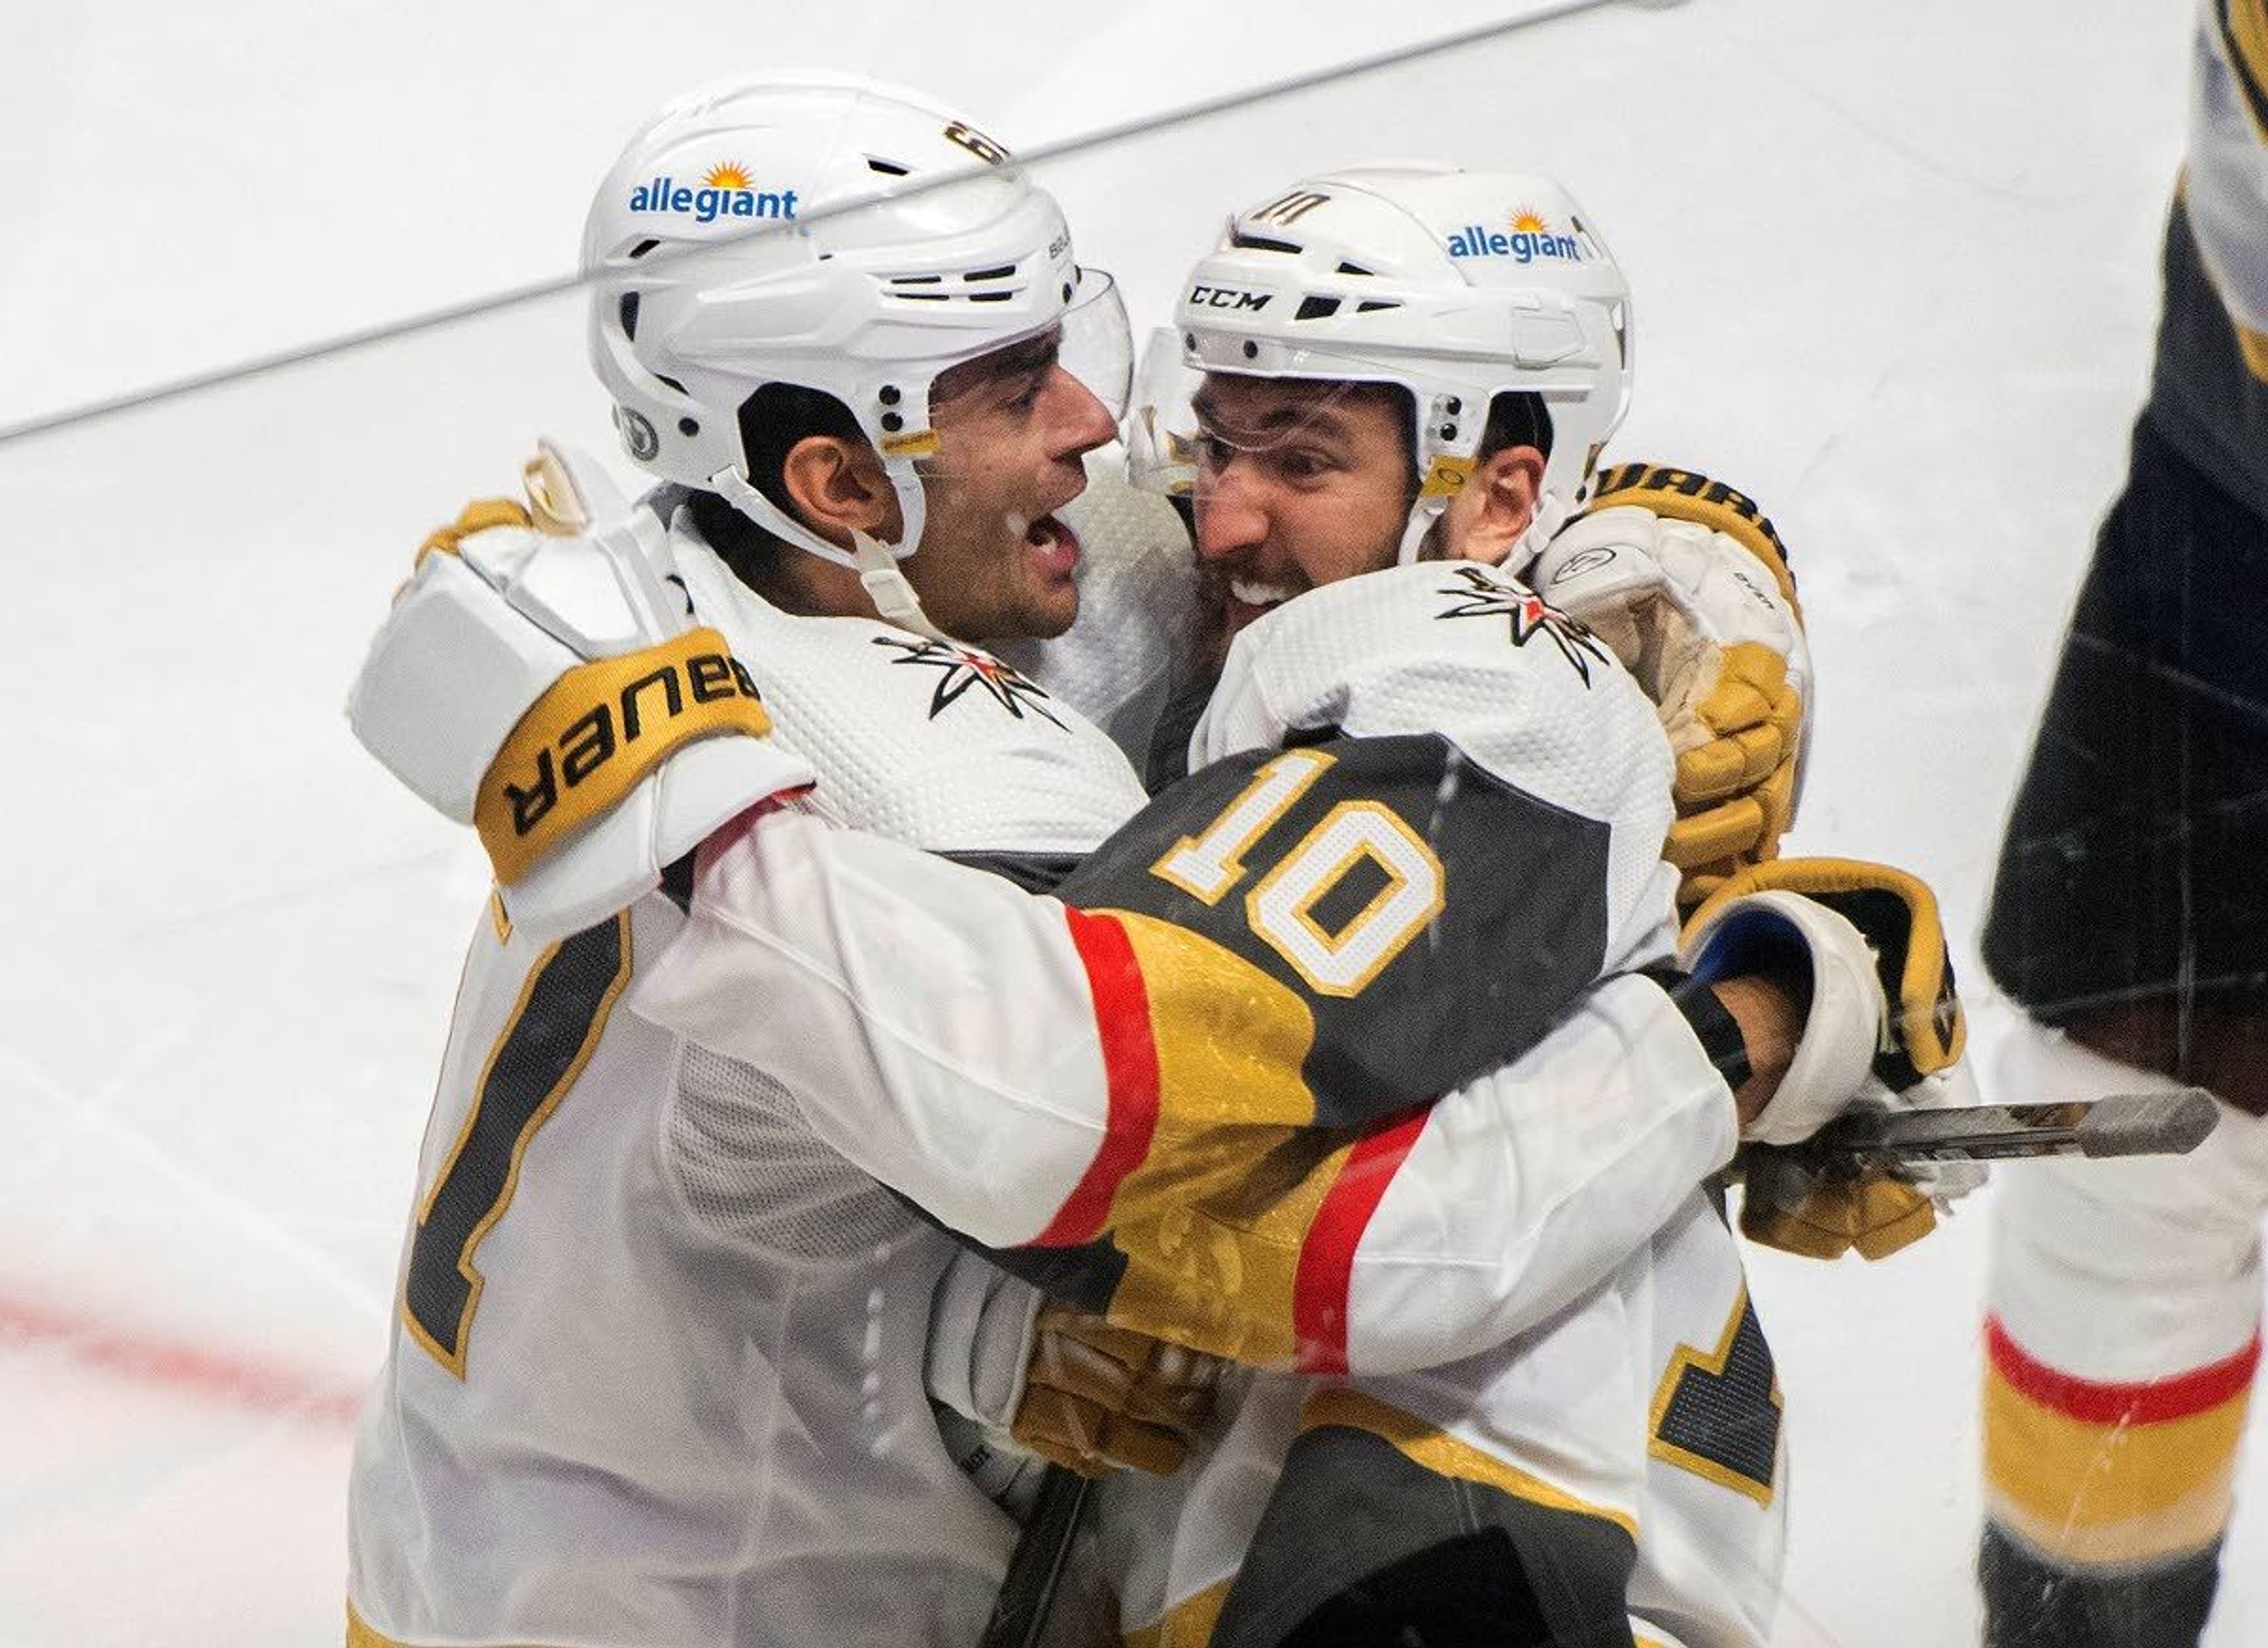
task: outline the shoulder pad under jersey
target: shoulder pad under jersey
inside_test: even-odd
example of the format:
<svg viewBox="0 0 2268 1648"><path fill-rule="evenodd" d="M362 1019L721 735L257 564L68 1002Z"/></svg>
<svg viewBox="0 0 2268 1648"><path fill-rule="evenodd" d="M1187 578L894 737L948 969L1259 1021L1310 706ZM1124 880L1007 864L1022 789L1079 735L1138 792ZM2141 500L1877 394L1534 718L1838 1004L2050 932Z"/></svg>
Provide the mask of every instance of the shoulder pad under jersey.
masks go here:
<svg viewBox="0 0 2268 1648"><path fill-rule="evenodd" d="M676 561L696 617L729 636L774 713L778 736L810 762L819 776L816 807L838 820L932 850L958 853L1080 853L1103 838L1140 805L1145 796L1127 761L1106 734L1052 694L981 648L916 636L875 618L798 616L781 612L737 579L681 517L671 530Z"/></svg>

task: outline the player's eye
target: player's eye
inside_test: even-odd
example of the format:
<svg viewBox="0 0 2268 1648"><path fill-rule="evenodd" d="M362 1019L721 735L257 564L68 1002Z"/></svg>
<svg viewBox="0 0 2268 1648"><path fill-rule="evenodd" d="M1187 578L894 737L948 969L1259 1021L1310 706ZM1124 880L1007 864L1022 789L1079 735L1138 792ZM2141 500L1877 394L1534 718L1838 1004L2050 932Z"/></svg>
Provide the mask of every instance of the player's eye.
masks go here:
<svg viewBox="0 0 2268 1648"><path fill-rule="evenodd" d="M1201 430L1196 443L1199 460L1204 467L1215 470L1223 469L1236 458L1238 450L1233 443L1212 430Z"/></svg>

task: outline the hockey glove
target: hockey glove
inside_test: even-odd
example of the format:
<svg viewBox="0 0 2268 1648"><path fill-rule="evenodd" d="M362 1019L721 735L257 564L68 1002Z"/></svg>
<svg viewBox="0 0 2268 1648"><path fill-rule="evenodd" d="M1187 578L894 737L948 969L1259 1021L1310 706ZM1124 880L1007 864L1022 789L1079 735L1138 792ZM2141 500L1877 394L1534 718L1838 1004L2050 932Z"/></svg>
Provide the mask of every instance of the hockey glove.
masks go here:
<svg viewBox="0 0 2268 1648"><path fill-rule="evenodd" d="M926 1371L932 1401L976 1423L987 1438L985 1466L998 1475L1017 1456L1042 1459L1094 1477L1130 1467L1162 1475L1179 1470L1197 1430L1211 1414L1221 1365L1217 1358L1159 1342L1040 1293L1035 1288L964 1251L948 1267L933 1298ZM967 1448L964 1467L977 1453Z"/></svg>
<svg viewBox="0 0 2268 1648"><path fill-rule="evenodd" d="M1535 561L1528 581L1551 603L1585 622L1612 647L1654 701L1677 759L1674 793L1677 813L1663 856L1683 871L1679 904L1690 909L1743 866L1772 859L1793 816L1811 669L1801 618L1782 546L1768 522L1742 494L1686 472L1627 464L1605 473L1594 506L1557 533Z"/></svg>
<svg viewBox="0 0 2268 1648"><path fill-rule="evenodd" d="M808 769L774 741L753 681L718 631L694 626L674 573L666 528L622 499L597 466L547 444L526 470L528 504L484 499L427 540L351 690L347 713L357 739L411 790L449 818L475 826L490 857L506 913L535 941L562 938L619 910L659 882L661 869L750 805L812 783Z"/></svg>
<svg viewBox="0 0 2268 1648"><path fill-rule="evenodd" d="M1977 1102L1963 1056L1965 1027L1933 894L1919 879L1896 869L1850 860L1793 859L1752 867L1732 878L1695 913L1685 930L1685 964L1703 980L1752 972L1808 975L1811 998L1802 1036L1772 1098L1745 1130L1743 1232L1765 1245L1810 1257L1832 1258L1853 1248L1870 1260L1896 1251L1934 1228L1936 1212L1982 1182L1983 1169L1969 1162L1921 1166L1895 1173L1836 1161L1800 1147L1823 1126L1854 1108L1934 1108Z"/></svg>
<svg viewBox="0 0 2268 1648"><path fill-rule="evenodd" d="M1155 1340L1056 1300L1040 1309L1023 1398L1011 1427L1012 1438L1028 1451L1091 1477L1131 1467L1159 1476L1174 1474L1182 1466L1196 1432L1211 1413L1221 1365L1212 1357Z"/></svg>

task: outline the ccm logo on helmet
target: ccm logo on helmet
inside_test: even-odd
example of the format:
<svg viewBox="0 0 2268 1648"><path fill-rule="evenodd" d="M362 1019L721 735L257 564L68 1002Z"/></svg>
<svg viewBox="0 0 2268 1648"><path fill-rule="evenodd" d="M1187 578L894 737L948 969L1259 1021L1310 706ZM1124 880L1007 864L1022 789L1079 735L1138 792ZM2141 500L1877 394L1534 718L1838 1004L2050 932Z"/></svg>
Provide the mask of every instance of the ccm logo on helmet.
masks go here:
<svg viewBox="0 0 2268 1648"><path fill-rule="evenodd" d="M1452 258L1510 256L1523 266L1539 259L1582 261L1583 251L1574 235L1552 233L1543 220L1532 212L1522 212L1513 217L1510 232L1489 230L1481 225L1469 225L1449 236L1447 249Z"/></svg>
<svg viewBox="0 0 2268 1648"><path fill-rule="evenodd" d="M1264 307L1273 295L1200 284L1193 287L1186 301L1192 305L1201 305L1241 313L1256 312Z"/></svg>
<svg viewBox="0 0 2268 1648"><path fill-rule="evenodd" d="M727 163L712 167L705 175L703 188L680 184L666 174L640 184L632 192L629 209L633 211L690 216L704 225L723 217L791 220L796 217L797 190L755 191L746 172L737 164Z"/></svg>

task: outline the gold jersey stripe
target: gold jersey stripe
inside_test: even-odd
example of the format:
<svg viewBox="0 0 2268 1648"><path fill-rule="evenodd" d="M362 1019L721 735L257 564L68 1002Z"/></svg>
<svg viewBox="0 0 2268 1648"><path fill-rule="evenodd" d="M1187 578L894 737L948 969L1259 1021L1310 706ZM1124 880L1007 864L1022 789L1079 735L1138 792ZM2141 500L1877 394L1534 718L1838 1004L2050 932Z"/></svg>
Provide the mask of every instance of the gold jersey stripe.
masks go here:
<svg viewBox="0 0 2268 1648"><path fill-rule="evenodd" d="M1110 1303L1111 1320L1174 1343L1264 1365L1290 1365L1295 1350L1294 1300L1300 1254L1318 1209L1353 1144L1344 1133L1314 1129L1314 1097L1300 1075L1316 1034L1312 1011L1296 992L1220 945L1174 924L1130 911L1110 910L1139 961L1158 1067L1157 1120L1146 1155L1119 1181L1108 1220L1127 1265Z"/></svg>
<svg viewBox="0 0 2268 1648"><path fill-rule="evenodd" d="M2268 383L2268 334L2254 330L2235 320L2232 318L2241 354L2249 371L2264 383Z"/></svg>
<svg viewBox="0 0 2268 1648"><path fill-rule="evenodd" d="M1314 1119L1314 1098L1300 1073L1316 1037L1314 1012L1298 993L1223 945L1176 924L1134 911L1101 910L1121 924L1138 960L1148 1001L1159 1071L1159 1128L1182 1129L1258 1123L1308 1124Z"/></svg>
<svg viewBox="0 0 2268 1648"><path fill-rule="evenodd" d="M562 841L615 807L666 757L694 739L719 735L768 737L772 727L752 679L717 630L701 627L651 648L579 666L561 676L520 718L483 776L475 802L475 823L502 887L513 886Z"/></svg>
<svg viewBox="0 0 2268 1648"><path fill-rule="evenodd" d="M2235 1460L2248 1405L2246 1390L2203 1412L2155 1423L2105 1425L2076 1419L2030 1399L1995 1369L1987 1369L1984 1418L1986 1475L1996 1514L2036 1546L2083 1562L2124 1561L2197 1548L2215 1536L2229 1513Z"/></svg>
<svg viewBox="0 0 2268 1648"><path fill-rule="evenodd" d="M2190 1497L2163 1511L2098 1527L2088 1527L2058 1517L2043 1517L2026 1503L1988 1482L1984 1502L1989 1519L2060 1564L2076 1568L2123 1568L2151 1565L2205 1549L2225 1534L2233 1502L2233 1489L2226 1475L2218 1484L2202 1484Z"/></svg>
<svg viewBox="0 0 2268 1648"><path fill-rule="evenodd" d="M1172 1605L1159 1622L1128 1632L1123 1637L1126 1648L1208 1648L1233 1578L1225 1578Z"/></svg>
<svg viewBox="0 0 2268 1648"><path fill-rule="evenodd" d="M1289 1368L1299 1352L1295 1310L1300 1254L1317 1213L1354 1147L1334 1131L1260 1126L1221 1128L1160 1142L1119 1198L1122 1213L1112 1238L1127 1262L1108 1308L1109 1320L1160 1339L1256 1365Z"/></svg>
<svg viewBox="0 0 2268 1648"><path fill-rule="evenodd" d="M1359 1391L1335 1386L1319 1390L1306 1399L1300 1423L1302 1431L1335 1424L1377 1435L1422 1468L1439 1476L1482 1484L1527 1502L1612 1523L1637 1541L1639 1524L1631 1515L1594 1505L1555 1484L1460 1440L1400 1409Z"/></svg>
<svg viewBox="0 0 2268 1648"><path fill-rule="evenodd" d="M2260 139L2268 143L2268 0L2221 0L2222 31L2233 67L2242 84L2238 89Z"/></svg>

